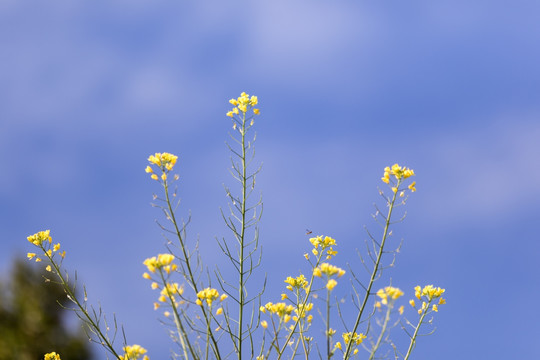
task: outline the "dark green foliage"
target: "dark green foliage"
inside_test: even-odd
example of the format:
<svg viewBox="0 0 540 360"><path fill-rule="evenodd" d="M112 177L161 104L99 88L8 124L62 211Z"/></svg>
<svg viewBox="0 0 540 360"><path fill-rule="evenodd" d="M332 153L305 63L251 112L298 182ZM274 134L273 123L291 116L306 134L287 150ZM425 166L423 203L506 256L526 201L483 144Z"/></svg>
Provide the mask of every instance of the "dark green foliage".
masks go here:
<svg viewBox="0 0 540 360"><path fill-rule="evenodd" d="M61 355L63 360L86 360L91 358L88 340L81 330L70 330L66 325L66 316L70 313L58 304L65 305L68 301L62 287L54 283L45 281L45 277L52 275L43 270L37 270L33 264L26 261L19 260L14 263L10 279L4 278L0 283L0 360L36 360L43 359L44 354L54 351Z"/></svg>

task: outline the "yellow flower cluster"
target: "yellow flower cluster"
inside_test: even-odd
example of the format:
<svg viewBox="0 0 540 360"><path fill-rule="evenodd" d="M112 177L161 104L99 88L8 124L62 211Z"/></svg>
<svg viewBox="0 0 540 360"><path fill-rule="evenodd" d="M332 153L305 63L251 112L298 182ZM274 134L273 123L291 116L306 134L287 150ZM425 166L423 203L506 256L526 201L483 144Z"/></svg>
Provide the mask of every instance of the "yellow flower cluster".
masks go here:
<svg viewBox="0 0 540 360"><path fill-rule="evenodd" d="M61 360L60 355L55 352L51 352L44 355L44 360Z"/></svg>
<svg viewBox="0 0 540 360"><path fill-rule="evenodd" d="M222 301L229 297L225 294L219 295L219 292L215 289L211 288L207 288L203 290L202 290L197 293L197 298L196 302L198 305L202 305L203 301L205 300L208 306L211 306L214 300L215 300L219 297L221 302Z"/></svg>
<svg viewBox="0 0 540 360"><path fill-rule="evenodd" d="M289 284L286 288L292 292L293 288L299 289L301 288L305 289L308 285L308 281L306 279L304 275L300 275L299 277L293 278L289 276L284 282L288 283Z"/></svg>
<svg viewBox="0 0 540 360"><path fill-rule="evenodd" d="M356 345L360 345L366 337L363 333L358 334L356 333L349 332L347 333L343 333L342 336L345 344L350 344L348 343L352 342Z"/></svg>
<svg viewBox="0 0 540 360"><path fill-rule="evenodd" d="M169 297L174 305L176 307L177 307L185 302L181 298L182 293L183 295L184 290L182 286L177 283L167 283L165 287L161 291L159 296L158 301L165 303ZM160 286L156 282L152 282L152 289L156 289ZM154 310L157 310L160 306L160 304L156 302L154 305ZM177 299L176 296L180 297L180 299Z"/></svg>
<svg viewBox="0 0 540 360"><path fill-rule="evenodd" d="M143 355L142 360L149 360L149 358L146 354L147 350L142 347L139 345L134 345L130 346L126 346L123 348L124 354L119 357L120 360L135 360L140 359Z"/></svg>
<svg viewBox="0 0 540 360"><path fill-rule="evenodd" d="M343 276L345 274L344 270L340 268L327 263L322 263L319 267L314 268L313 272L314 276L318 277L322 277L323 274L327 276L327 278L336 275L339 277ZM337 284L337 281L333 279L329 279L327 282L326 287L331 292Z"/></svg>
<svg viewBox="0 0 540 360"><path fill-rule="evenodd" d="M50 244L52 241L52 239L50 235L50 230L44 230L46 231L41 231L33 235L27 237L27 240L33 244L37 246L41 246L44 241L48 241Z"/></svg>
<svg viewBox="0 0 540 360"><path fill-rule="evenodd" d="M415 296L419 299L421 299L421 296L427 296L428 300L432 301L432 299L441 297L441 296L445 291L446 290L439 287L436 288L432 285L428 285L423 288L422 289L419 285L415 287Z"/></svg>
<svg viewBox="0 0 540 360"><path fill-rule="evenodd" d="M296 316L293 317L293 320L297 322L298 318L302 318L306 317L307 312L311 311L313 307L313 303L309 303L305 305L304 304L300 304L297 306L299 307L294 309ZM311 322L313 316L309 315L307 318L308 322Z"/></svg>
<svg viewBox="0 0 540 360"><path fill-rule="evenodd" d="M151 165L155 165L159 167L162 173L161 178L164 182L167 178L167 175L173 168L177 161L178 157L175 155L168 153L155 153L154 155L150 155L148 159ZM151 174L151 178L155 180L159 180L158 174L155 174L153 169L150 165L145 168L145 172ZM176 175L174 179L178 179L178 175Z"/></svg>
<svg viewBox="0 0 540 360"><path fill-rule="evenodd" d="M313 270L314 276L321 277L323 273L324 274L329 277L337 274L338 278L344 275L345 271L342 269L336 266L327 263L323 263L318 267L317 267Z"/></svg>
<svg viewBox="0 0 540 360"><path fill-rule="evenodd" d="M277 315L281 318L282 318L285 323L289 321L291 318L290 314L295 310L294 306L292 305L288 305L283 302L279 303L275 303L269 302L264 306L261 306L259 310L264 313L276 314Z"/></svg>
<svg viewBox="0 0 540 360"><path fill-rule="evenodd" d="M392 167L385 167L383 176L381 179L384 183L389 184L391 179L390 177L392 174L399 183L402 179L406 179L410 177L415 175L413 170L406 167L402 167L395 163ZM415 188L416 183L414 180L408 187L412 192L416 192L416 186ZM392 187L392 190L395 194L398 190L398 187ZM404 191L399 195L404 197Z"/></svg>
<svg viewBox="0 0 540 360"><path fill-rule="evenodd" d="M52 242L52 238L50 235L50 229L45 231L41 231L33 235L27 237L27 240L36 246L41 248L49 259L52 259L54 253L58 252L61 247L60 243L54 244L51 249ZM39 257L38 257L36 253L30 252L26 254L29 260L35 259L37 263L43 260ZM62 259L65 257L66 251L59 252ZM50 265L46 267L48 271L52 271Z"/></svg>
<svg viewBox="0 0 540 360"><path fill-rule="evenodd" d="M387 304L388 299L396 300L404 294L399 288L389 286L382 289L378 290L376 294L381 300L381 303L385 305Z"/></svg>
<svg viewBox="0 0 540 360"><path fill-rule="evenodd" d="M434 299L439 299L437 304L432 304L432 311L438 312L438 306L441 305L446 304L446 300L441 296L446 290L439 287L436 288L432 285L428 285L423 288L419 286L415 286L415 294L416 298L420 300L424 297L427 301L423 301L420 309L418 309L418 314L420 314L428 308L429 304L431 304ZM413 298L409 302L410 305L415 308L417 306Z"/></svg>
<svg viewBox="0 0 540 360"><path fill-rule="evenodd" d="M396 164L392 165L392 167L385 167L383 177L380 179L384 182L388 184L390 181L390 175L394 175L397 180L403 179L407 179L408 177L413 176L415 175L413 170L406 167L402 167L400 166L396 163Z"/></svg>
<svg viewBox="0 0 540 360"><path fill-rule="evenodd" d="M177 269L177 265L175 264L170 265L174 259L174 255L168 253L166 254L158 254L158 257L147 258L143 263L148 269L151 273L155 273L157 269L164 269L168 273ZM143 276L144 278L151 279L150 275L144 272Z"/></svg>
<svg viewBox="0 0 540 360"><path fill-rule="evenodd" d="M242 92L240 96L236 99L229 99L229 103L233 105L234 107L231 111L227 112L227 116L232 118L233 117L241 112L245 114L248 110L250 108L253 108L253 113L256 115L260 115L260 110L252 107L256 106L258 104L258 100L257 96L249 96L246 92Z"/></svg>
<svg viewBox="0 0 540 360"><path fill-rule="evenodd" d="M320 235L309 240L314 247L314 249L312 249L312 253L316 256L318 256L320 252L326 250L327 255L326 259L331 259L331 257L336 255L337 251L333 250L332 246L337 246L336 241L332 238L328 236L324 236Z"/></svg>
<svg viewBox="0 0 540 360"><path fill-rule="evenodd" d="M364 334L360 333L360 334L349 332L347 333L343 333L342 335L345 345L347 345L351 342L353 342L354 346L357 346L361 344L366 337ZM335 349L339 349L342 350L342 346L340 341L335 344ZM359 351L358 349L354 349L352 354L356 355Z"/></svg>

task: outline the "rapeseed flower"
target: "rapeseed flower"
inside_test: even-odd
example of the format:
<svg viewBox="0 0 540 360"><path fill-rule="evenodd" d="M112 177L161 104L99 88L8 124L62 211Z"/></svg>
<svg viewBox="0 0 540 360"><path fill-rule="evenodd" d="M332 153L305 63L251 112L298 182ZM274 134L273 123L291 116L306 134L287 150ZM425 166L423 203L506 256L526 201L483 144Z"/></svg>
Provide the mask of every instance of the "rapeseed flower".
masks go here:
<svg viewBox="0 0 540 360"><path fill-rule="evenodd" d="M123 347L124 355L119 356L120 360L135 360L140 359L143 355L142 360L149 360L149 356L143 354L147 354L145 353L148 351L139 345L134 345L130 346L126 346L124 348Z"/></svg>
<svg viewBox="0 0 540 360"><path fill-rule="evenodd" d="M147 258L143 263L148 269L151 273L155 273L159 269L164 269L168 274L171 271L173 271L178 267L174 264L170 265L174 259L174 255L166 253L167 254L160 254L156 257ZM143 273L143 277L149 278L149 274L147 277Z"/></svg>
<svg viewBox="0 0 540 360"><path fill-rule="evenodd" d="M167 175L173 168L177 162L178 156L174 155L170 153L156 153L153 155L151 155L147 158L151 165L157 166L161 171L161 176L156 175L153 169L150 165L145 168L145 172L151 174L151 178L155 180L159 180L160 178L165 182L167 178ZM177 179L176 175L174 179Z"/></svg>
<svg viewBox="0 0 540 360"><path fill-rule="evenodd" d="M345 344L349 344L351 342L356 345L360 345L366 337L363 333L358 334L356 333L349 332L347 333L343 333L342 336Z"/></svg>
<svg viewBox="0 0 540 360"><path fill-rule="evenodd" d="M245 115L250 108L255 115L259 115L261 111L257 108L253 108L258 104L258 96L251 96L243 91L240 96L236 99L229 99L229 103L235 107L226 113L227 116L232 118L237 115L241 112Z"/></svg>
<svg viewBox="0 0 540 360"><path fill-rule="evenodd" d="M219 292L215 289L211 288L207 288L203 290L202 290L197 293L197 298L196 303L201 306L203 301L206 301L207 305L210 306L212 305L213 301L220 297Z"/></svg>
<svg viewBox="0 0 540 360"><path fill-rule="evenodd" d="M383 176L381 179L385 184L390 184L391 180L391 175L399 182L410 177L415 175L413 170L406 167L402 167L395 163L392 167L385 167ZM416 191L415 184L416 186L416 182L412 182L408 187L412 192ZM392 187L392 191L396 194L398 190L398 187ZM404 194L400 193L400 197L404 197Z"/></svg>
<svg viewBox="0 0 540 360"><path fill-rule="evenodd" d="M404 293L400 289L393 287L389 286L382 289L378 290L376 294L381 300L382 305L387 305L388 301L388 299L395 300L402 296Z"/></svg>
<svg viewBox="0 0 540 360"><path fill-rule="evenodd" d="M308 284L309 284L304 275L300 275L299 277L293 278L289 276L285 281L288 285L289 284L286 288L291 291L295 288L298 289L303 288L303 289L307 288Z"/></svg>
<svg viewBox="0 0 540 360"><path fill-rule="evenodd" d="M344 270L336 266L326 263L322 263L322 264L315 268L313 272L315 276L320 277L324 274L328 277L335 275L339 277L343 276L346 272Z"/></svg>
<svg viewBox="0 0 540 360"><path fill-rule="evenodd" d="M55 352L51 352L44 355L44 360L61 360L60 355Z"/></svg>
<svg viewBox="0 0 540 360"><path fill-rule="evenodd" d="M321 235L316 237L308 239L313 246L312 253L316 256L318 256L320 252L326 251L327 256L326 259L331 259L331 257L336 255L337 251L334 250L332 246L337 246L335 239L328 236L323 236Z"/></svg>
<svg viewBox="0 0 540 360"><path fill-rule="evenodd" d="M46 231L41 231L33 235L27 237L27 240L33 244L37 246L41 246L43 242L47 241L52 244L52 239L50 235L50 230L44 230Z"/></svg>

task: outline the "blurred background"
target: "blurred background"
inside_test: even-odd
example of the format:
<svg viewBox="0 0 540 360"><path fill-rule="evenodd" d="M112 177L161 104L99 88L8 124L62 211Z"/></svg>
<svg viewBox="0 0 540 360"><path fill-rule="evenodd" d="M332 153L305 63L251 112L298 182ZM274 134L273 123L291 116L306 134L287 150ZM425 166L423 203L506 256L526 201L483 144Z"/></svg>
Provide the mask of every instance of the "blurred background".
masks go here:
<svg viewBox="0 0 540 360"><path fill-rule="evenodd" d="M440 1L374 2L277 0L270 2L210 1L188 2L146 1L41 2L4 0L0 3L0 239L0 279L7 284L16 272L15 262L32 249L25 237L47 228L68 253L64 264L86 284L90 300L125 325L128 342L146 346L152 359L167 359L173 346L152 305L157 296L142 277L144 259L164 251L164 239L153 219L161 219L160 211L148 205L159 188L144 172L149 154L168 151L178 155L180 214L192 214L188 241L199 239L205 263L231 269L217 250L215 237L232 239L221 219L219 208L228 206L222 184L236 186L228 172L229 156L225 145L231 125L228 100L244 91L259 97L260 116L256 120L258 162L264 165L256 186L265 199L261 230L264 270L258 271L258 280L267 272L268 286L262 301L278 301L287 276L309 271L302 255L311 248L305 229L336 238L339 252L334 264L361 269L355 251L367 237L363 225L380 234L371 217L384 167L396 162L416 170L417 190L407 204L408 219L394 227L393 245L405 240L395 266L375 288L392 284L405 290L404 304L414 295L413 286L431 284L446 288L447 303L435 317L436 334L419 339L414 359L523 359L540 358L540 349L533 344L540 335L538 240L537 229L540 210L540 97L539 3L532 1ZM94 349L95 360L106 358L102 350ZM392 332L394 339L404 336L398 326ZM415 320L414 311L407 306L405 315Z"/></svg>

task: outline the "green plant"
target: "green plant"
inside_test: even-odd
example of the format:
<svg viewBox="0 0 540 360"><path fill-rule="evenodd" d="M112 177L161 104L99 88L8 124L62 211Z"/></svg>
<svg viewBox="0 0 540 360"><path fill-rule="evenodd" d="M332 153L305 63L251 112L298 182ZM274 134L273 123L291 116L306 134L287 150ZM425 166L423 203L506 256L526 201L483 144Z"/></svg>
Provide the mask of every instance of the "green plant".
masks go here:
<svg viewBox="0 0 540 360"><path fill-rule="evenodd" d="M148 158L147 174L162 187L162 195L156 196L154 206L162 210L166 223L159 226L168 236L167 251L144 261L147 271L142 276L152 282L150 288L161 291L154 305L174 326L173 340L178 344L179 357L186 359L207 359L244 358L269 359L322 357L329 359L341 353L343 359L358 357L363 347L369 359L388 357L408 359L414 349L421 327L427 323L427 317L446 301L441 297L445 290L429 286L415 288L415 297L423 303L417 308L414 299L409 302L419 313L415 325L403 317L404 306L396 306L403 293L400 289L389 285L374 292L374 286L385 268L393 265L397 249L388 251L388 242L397 207L405 205L409 195L416 191L416 182L409 180L415 175L413 170L396 164L385 168L382 180L388 187L388 191L378 190L387 209L383 212L377 208L374 217L383 227L379 237L368 231L369 239L361 265L369 272L369 279L365 283L355 274L356 268L349 267L356 316L352 322L344 318L340 303L331 297L333 291L347 271L329 262L337 256L337 241L329 236L321 235L310 238L311 253L304 256L310 267L309 273L285 278L286 291L281 294L279 302L267 302L262 306L266 282L251 296L250 278L262 263L258 224L262 213L262 198L251 200L261 166L253 166L255 136L249 136L259 113L257 97L244 93L228 102L234 107L226 114L233 122L232 144L227 144L231 154L231 176L240 184L238 193L225 186L229 202L229 215L222 211L223 220L231 232L231 239L218 240L219 247L234 269L235 278L217 268L212 275L203 263L197 244L189 241L186 234L187 221L178 218L176 210L179 205L175 185L179 178L174 172L178 157L170 153L156 153ZM47 269L64 289L76 313L85 323L92 339L100 344L116 359L147 359L146 350L138 345L127 345L126 337L121 351L114 346L115 337L108 334L109 327L102 312L86 305L86 293L83 301L72 291L68 273L61 268L65 252L60 252L60 244L53 245L49 230L27 237L39 249L41 254L29 253L28 258L48 261ZM407 351L400 351L389 337L390 329L400 323L410 339ZM318 308L313 299L322 299L321 324L314 320L313 311ZM324 329L323 350L319 348L315 331L319 325ZM382 345L387 345L394 351L381 354ZM337 328L341 328L341 336L337 337ZM393 260L386 261L389 254Z"/></svg>

